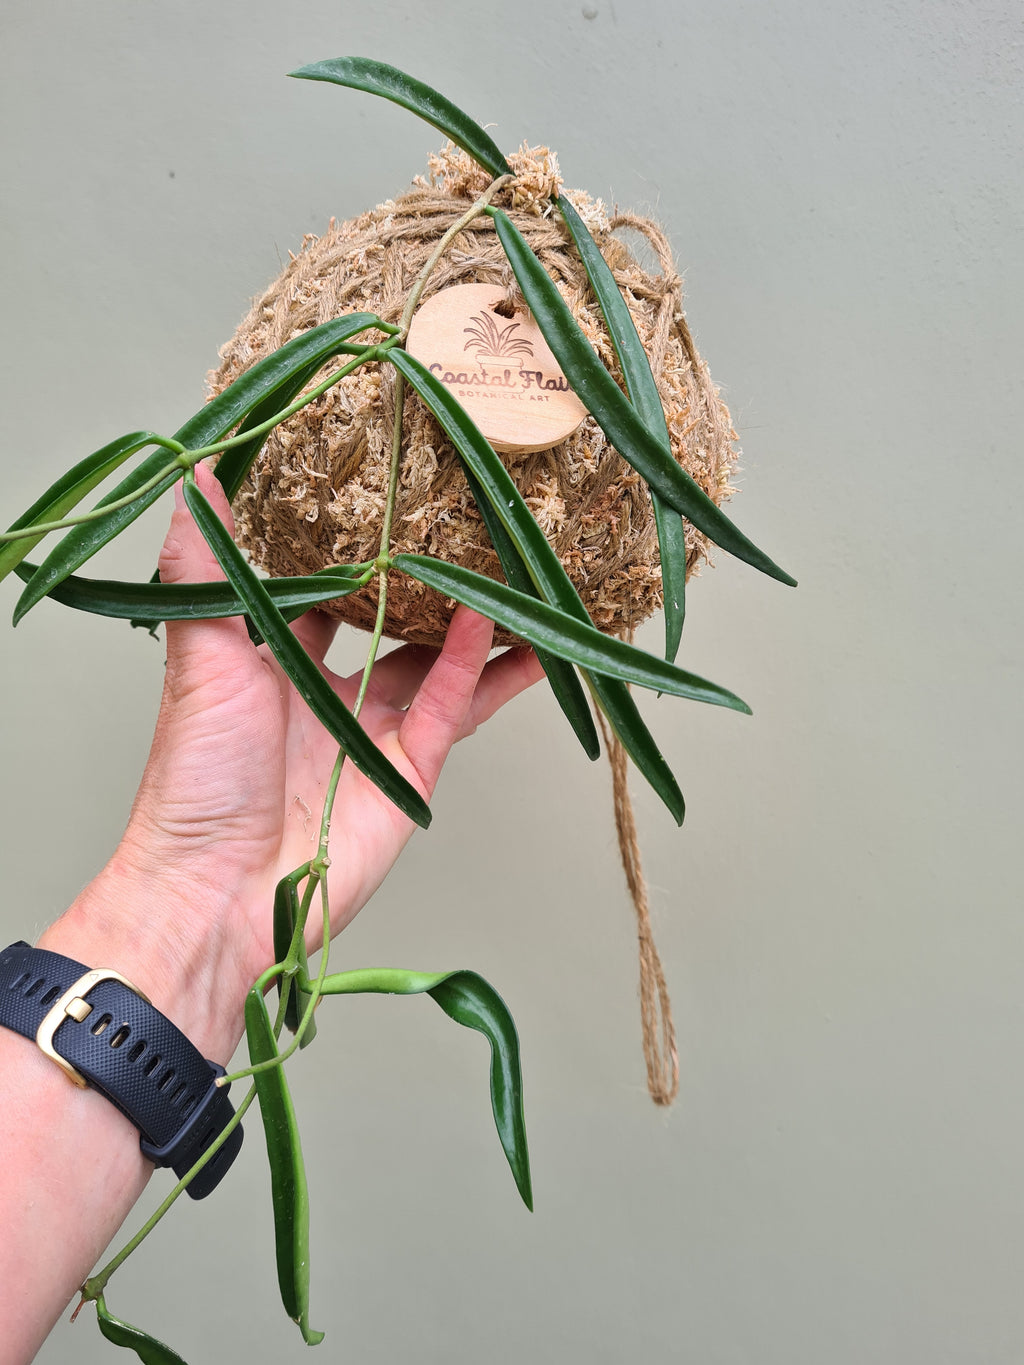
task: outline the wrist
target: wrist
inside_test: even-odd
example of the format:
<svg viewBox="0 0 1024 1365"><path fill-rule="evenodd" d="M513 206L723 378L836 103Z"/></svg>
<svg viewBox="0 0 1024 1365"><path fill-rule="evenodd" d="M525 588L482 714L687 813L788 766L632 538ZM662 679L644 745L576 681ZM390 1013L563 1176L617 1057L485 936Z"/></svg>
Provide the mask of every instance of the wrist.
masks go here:
<svg viewBox="0 0 1024 1365"><path fill-rule="evenodd" d="M226 1065L241 1037L245 994L258 972L244 917L238 915L232 893L197 880L149 874L132 856L130 847L122 846L98 876L84 889L69 908L40 938L39 946L92 966L110 967L123 975L181 1030L209 1060Z"/></svg>

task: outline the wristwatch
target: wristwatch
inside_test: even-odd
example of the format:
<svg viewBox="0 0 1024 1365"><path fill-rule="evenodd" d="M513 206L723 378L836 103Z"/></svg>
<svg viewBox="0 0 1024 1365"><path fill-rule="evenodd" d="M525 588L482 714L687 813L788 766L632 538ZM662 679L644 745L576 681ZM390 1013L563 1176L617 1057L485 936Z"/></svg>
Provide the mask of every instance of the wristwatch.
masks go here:
<svg viewBox="0 0 1024 1365"><path fill-rule="evenodd" d="M97 1088L140 1130L141 1152L158 1166L171 1166L180 1180L227 1127L235 1112L228 1096L228 1087L214 1084L224 1068L204 1058L183 1033L122 976L112 970L88 968L64 956L17 941L0 954L0 1025L33 1040L76 1086ZM236 1156L244 1137L240 1123L186 1187L191 1198L203 1198L215 1188Z"/></svg>

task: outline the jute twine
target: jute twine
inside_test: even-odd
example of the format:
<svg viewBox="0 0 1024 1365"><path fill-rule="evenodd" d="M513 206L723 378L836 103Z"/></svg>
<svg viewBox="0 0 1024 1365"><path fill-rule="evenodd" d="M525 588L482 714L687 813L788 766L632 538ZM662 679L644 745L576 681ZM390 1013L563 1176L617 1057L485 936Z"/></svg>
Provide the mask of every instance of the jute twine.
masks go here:
<svg viewBox="0 0 1024 1365"><path fill-rule="evenodd" d="M736 453L730 417L694 344L682 311L682 288L666 238L655 222L631 213L612 213L583 191L563 191L556 158L548 148L524 148L508 157L516 178L492 201L509 214L556 283L583 332L620 385L621 373L594 296L551 197L564 192L587 224L622 290L658 385L675 458L716 503L728 496ZM340 382L272 433L235 501L236 533L255 563L274 575L306 574L332 564L371 560L377 556L394 426L393 378L390 366L368 365ZM487 189L490 177L465 154L450 145L430 159L428 178L417 177L408 193L303 241L303 247L249 311L209 377L211 395L219 392L256 361L304 331L351 311L367 311L397 323L414 281L439 239ZM626 637L662 603L656 526L647 489L589 416L572 436L549 451L503 458L599 629ZM456 453L421 400L409 393L404 406L402 460L391 551L430 554L498 579L503 575L464 479ZM654 947L621 746L610 742L620 847L638 922L644 1045L652 1097L669 1104L678 1085L674 1034L664 977ZM490 220L482 216L458 233L425 287L423 299L453 284L501 284L511 304L524 305ZM395 573L390 580L384 632L393 639L440 646L455 604L413 580ZM376 617L377 588L375 584L323 608L352 625L370 629ZM650 274L616 233L627 231L645 240L661 271ZM686 524L687 576L709 553L705 536ZM516 644L515 637L498 629L495 644Z"/></svg>

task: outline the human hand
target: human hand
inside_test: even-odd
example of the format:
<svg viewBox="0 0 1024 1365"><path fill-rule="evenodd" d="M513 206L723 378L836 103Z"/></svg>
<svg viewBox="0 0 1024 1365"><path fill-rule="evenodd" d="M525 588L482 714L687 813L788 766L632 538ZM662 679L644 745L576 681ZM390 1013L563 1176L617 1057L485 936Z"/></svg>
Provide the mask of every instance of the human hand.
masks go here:
<svg viewBox="0 0 1024 1365"><path fill-rule="evenodd" d="M191 1001L180 1004L220 1053L229 1054L241 1031L241 1000L254 979L273 961L272 904L278 880L316 855L323 799L338 747L307 708L266 648L255 649L240 618L218 620L168 623L166 683L154 741L126 834L111 865L72 910L78 921L102 914L107 936L128 940L129 953L146 952L145 934L159 938L160 969L180 980ZM487 663L494 627L484 618L458 607L442 651L403 645L376 662L359 721L372 739L425 799L430 798L450 748L542 674L532 650L515 648ZM415 827L352 763L344 764L329 835L331 932L339 932L378 888ZM161 578L172 582L211 581L224 576L179 496L160 560ZM295 633L351 710L361 677L339 678L322 664L338 622L314 610L294 624ZM222 489L208 469L196 470L201 488L229 528L232 518ZM320 939L320 916L312 915L311 947Z"/></svg>

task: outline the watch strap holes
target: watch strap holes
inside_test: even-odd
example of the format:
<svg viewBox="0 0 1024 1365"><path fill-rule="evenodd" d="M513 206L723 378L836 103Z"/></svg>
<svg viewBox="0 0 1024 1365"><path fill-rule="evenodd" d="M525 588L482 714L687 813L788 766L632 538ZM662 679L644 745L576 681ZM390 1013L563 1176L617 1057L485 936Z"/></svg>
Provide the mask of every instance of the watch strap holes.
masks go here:
<svg viewBox="0 0 1024 1365"><path fill-rule="evenodd" d="M169 1101L172 1106L177 1106L186 1096L188 1088L185 1083L180 1083L171 1096Z"/></svg>
<svg viewBox="0 0 1024 1365"><path fill-rule="evenodd" d="M40 1005L44 1007L49 1007L61 994L59 986L54 986L47 991L40 1001Z"/></svg>
<svg viewBox="0 0 1024 1365"><path fill-rule="evenodd" d="M126 1040L129 1038L131 1031L128 1025L122 1024L110 1039L109 1044L112 1049L120 1048Z"/></svg>
<svg viewBox="0 0 1024 1365"><path fill-rule="evenodd" d="M160 1079L157 1085L158 1092L166 1092L173 1083L176 1075L174 1067L168 1069Z"/></svg>
<svg viewBox="0 0 1024 1365"><path fill-rule="evenodd" d="M90 1031L94 1036L98 1036L103 1033L108 1026L113 1022L113 1016L106 1012L90 1027Z"/></svg>
<svg viewBox="0 0 1024 1365"><path fill-rule="evenodd" d="M131 1049L128 1055L128 1061L132 1063L137 1063L145 1051L147 1045L145 1041L138 1041Z"/></svg>
<svg viewBox="0 0 1024 1365"><path fill-rule="evenodd" d="M151 1077L160 1064L162 1058L158 1055L154 1055L147 1062L143 1068L144 1074Z"/></svg>
<svg viewBox="0 0 1024 1365"><path fill-rule="evenodd" d="M30 980L30 973L24 970L15 980L10 983L9 989L20 989L24 984Z"/></svg>
<svg viewBox="0 0 1024 1365"><path fill-rule="evenodd" d="M45 983L45 979L41 977L32 982L32 983L24 993L27 999L33 997Z"/></svg>

